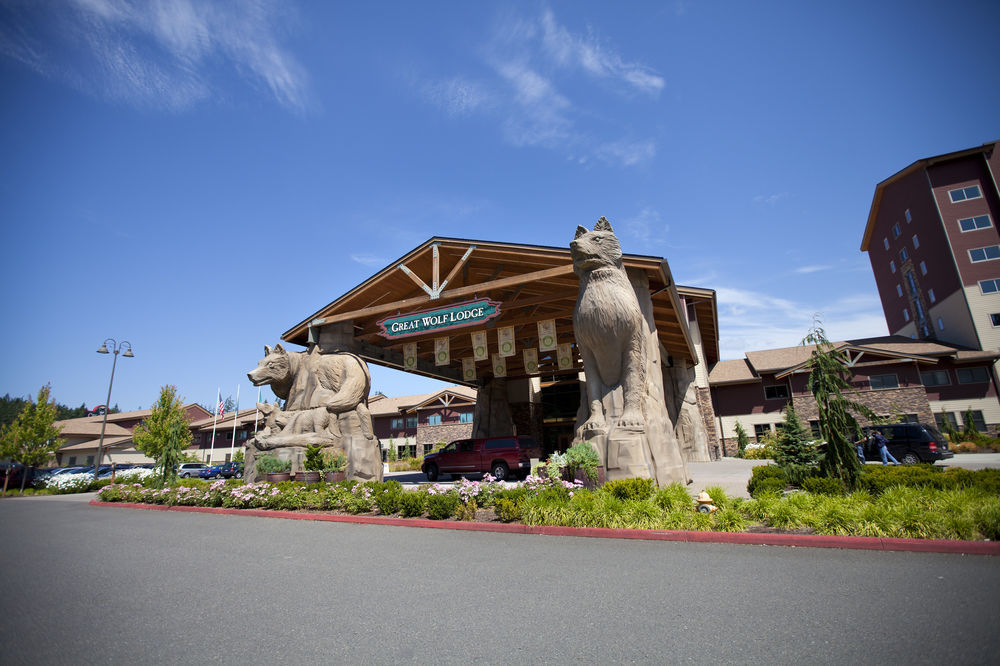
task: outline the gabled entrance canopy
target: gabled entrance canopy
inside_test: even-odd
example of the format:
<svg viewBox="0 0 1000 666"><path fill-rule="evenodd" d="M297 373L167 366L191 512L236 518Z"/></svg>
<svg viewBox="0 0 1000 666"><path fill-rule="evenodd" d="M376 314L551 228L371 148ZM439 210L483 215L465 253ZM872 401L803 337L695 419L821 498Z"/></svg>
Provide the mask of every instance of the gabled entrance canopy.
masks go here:
<svg viewBox="0 0 1000 666"><path fill-rule="evenodd" d="M462 359L473 356L471 333L486 330L490 354L498 349L497 328L514 327L515 355L506 358L507 378L539 375L577 374L582 368L573 333L572 318L579 284L573 268L569 249L553 247L434 237L281 335L285 342L302 345L313 343L352 351L370 362L460 384L474 385L462 376ZM668 355L695 365L698 361L688 330L682 304L665 259L650 256L624 255L625 267L642 271L648 278L658 336ZM500 315L482 324L416 334L400 339L385 339L378 322L390 316L405 315L485 298L499 303ZM522 350L538 347L538 321L555 319L557 343L573 343L573 369L559 371L555 352L538 352L538 371L530 375L525 368ZM449 337L450 364L435 366L434 339ZM404 368L403 344L417 342L417 367ZM481 361L476 368L479 377L490 371L490 363ZM717 340L712 320L702 336Z"/></svg>

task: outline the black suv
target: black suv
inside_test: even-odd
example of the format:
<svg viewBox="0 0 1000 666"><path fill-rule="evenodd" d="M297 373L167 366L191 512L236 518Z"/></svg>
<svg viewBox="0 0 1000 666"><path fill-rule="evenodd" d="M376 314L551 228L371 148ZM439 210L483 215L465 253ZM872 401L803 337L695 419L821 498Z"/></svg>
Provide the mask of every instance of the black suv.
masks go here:
<svg viewBox="0 0 1000 666"><path fill-rule="evenodd" d="M867 426L863 429L866 437L875 430L880 431L888 442L887 447L894 458L904 464L916 464L920 462L932 462L953 457L954 453L949 450L947 441L936 427L917 423ZM865 444L865 460L881 461L878 448L869 439Z"/></svg>

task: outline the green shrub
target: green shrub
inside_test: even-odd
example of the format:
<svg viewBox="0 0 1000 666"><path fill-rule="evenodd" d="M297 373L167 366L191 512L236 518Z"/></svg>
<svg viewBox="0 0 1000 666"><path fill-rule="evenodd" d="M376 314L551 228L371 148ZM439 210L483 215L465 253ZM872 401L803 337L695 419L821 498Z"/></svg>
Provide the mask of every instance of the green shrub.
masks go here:
<svg viewBox="0 0 1000 666"><path fill-rule="evenodd" d="M478 508L475 500L471 500L467 503L459 502L459 503L455 512L455 516L457 520L470 522L475 520L476 512Z"/></svg>
<svg viewBox="0 0 1000 666"><path fill-rule="evenodd" d="M711 515L713 523L713 528L718 531L733 532L741 532L746 529L748 522L746 517L743 512L736 507L726 507L720 509Z"/></svg>
<svg viewBox="0 0 1000 666"><path fill-rule="evenodd" d="M776 465L754 466L747 488L749 494L753 497L757 497L760 492L773 492L776 490L781 493L788 484L788 479L783 469Z"/></svg>
<svg viewBox="0 0 1000 666"><path fill-rule="evenodd" d="M456 495L449 493L429 495L427 504L428 508L428 517L433 520L443 520L451 518L455 513L460 503L460 501Z"/></svg>
<svg viewBox="0 0 1000 666"><path fill-rule="evenodd" d="M386 515L391 515L397 513L400 509L402 497L404 491L401 484L397 481L393 480L381 483L375 483L371 484L372 490L372 497L381 514Z"/></svg>
<svg viewBox="0 0 1000 666"><path fill-rule="evenodd" d="M428 495L424 492L418 491L412 491L410 492L404 492L400 499L400 510L403 517L411 518L423 515L426 509Z"/></svg>
<svg viewBox="0 0 1000 666"><path fill-rule="evenodd" d="M647 499L653 494L655 487L655 483L652 479L644 478L628 478L607 482L602 488L603 491L621 500L635 500L642 501Z"/></svg>
<svg viewBox="0 0 1000 666"><path fill-rule="evenodd" d="M581 441L569 448L566 452L565 459L567 469L571 476L575 476L578 471L583 471L591 481L597 481L598 477L598 473L597 469L600 464L600 458L598 452L594 448L589 441Z"/></svg>
<svg viewBox="0 0 1000 666"><path fill-rule="evenodd" d="M994 497L985 500L972 510L972 519L977 530L981 533L983 537L995 541L1000 539L1000 498Z"/></svg>
<svg viewBox="0 0 1000 666"><path fill-rule="evenodd" d="M766 494L781 494L787 486L786 481L778 478L768 478L760 481L755 484L753 490L749 491L752 497L756 498Z"/></svg>
<svg viewBox="0 0 1000 666"><path fill-rule="evenodd" d="M802 488L806 491L814 494L835 495L844 495L846 490L842 481L838 478L820 477L808 477L803 480L801 484Z"/></svg>
<svg viewBox="0 0 1000 666"><path fill-rule="evenodd" d="M657 491L653 501L662 509L667 512L678 511L691 511L693 508L693 501L694 501L684 486L676 482L671 484L666 488Z"/></svg>
<svg viewBox="0 0 1000 666"><path fill-rule="evenodd" d="M271 454L265 454L256 459L256 469L261 474L269 474L287 472L291 469L291 460L282 460Z"/></svg>
<svg viewBox="0 0 1000 666"><path fill-rule="evenodd" d="M522 520L524 503L523 498L498 498L495 502L495 510L498 517L502 522L508 523Z"/></svg>

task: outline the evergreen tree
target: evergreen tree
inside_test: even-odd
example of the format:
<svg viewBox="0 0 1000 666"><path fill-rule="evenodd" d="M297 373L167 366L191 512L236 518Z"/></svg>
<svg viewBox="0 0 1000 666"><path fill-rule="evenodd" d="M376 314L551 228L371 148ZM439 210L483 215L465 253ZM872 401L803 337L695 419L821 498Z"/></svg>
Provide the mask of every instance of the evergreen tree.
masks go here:
<svg viewBox="0 0 1000 666"><path fill-rule="evenodd" d="M976 442L981 436L981 435L976 426L973 412L970 406L964 414L964 436L969 441Z"/></svg>
<svg viewBox="0 0 1000 666"><path fill-rule="evenodd" d="M54 453L63 443L59 436L60 429L53 426L57 413L57 404L50 399L50 386L46 385L40 388L35 401L26 400L18 417L12 423L5 425L0 433L0 457L9 458L30 467L36 467L46 464Z"/></svg>
<svg viewBox="0 0 1000 666"><path fill-rule="evenodd" d="M792 403L788 403L785 412L785 418L783 427L779 429L776 445L775 461L779 466L794 465L811 465L816 463L818 457L816 449L811 440L810 433L806 429L797 415Z"/></svg>
<svg viewBox="0 0 1000 666"><path fill-rule="evenodd" d="M737 421L735 425L735 430L737 441L737 458L743 458L747 447L749 443L749 438L746 432L740 423Z"/></svg>
<svg viewBox="0 0 1000 666"><path fill-rule="evenodd" d="M820 461L820 471L824 476L840 479L848 489L856 489L862 466L857 457L854 442L862 437L860 427L853 413L859 414L868 419L873 419L877 416L866 406L844 397L843 392L850 389L846 354L834 348L827 338L818 318L802 343L815 345L809 363L810 372L808 383L811 392L817 404L819 425L822 437L826 443L826 450Z"/></svg>
<svg viewBox="0 0 1000 666"><path fill-rule="evenodd" d="M135 428L132 439L137 449L155 460L158 468L162 470L162 483L172 483L176 478L176 467L184 458L185 449L191 444L192 436L175 386L167 385L162 388L158 401L152 407L152 413Z"/></svg>
<svg viewBox="0 0 1000 666"><path fill-rule="evenodd" d="M942 412L942 432L947 435L951 443L956 444L962 441L961 435L957 430L947 412Z"/></svg>

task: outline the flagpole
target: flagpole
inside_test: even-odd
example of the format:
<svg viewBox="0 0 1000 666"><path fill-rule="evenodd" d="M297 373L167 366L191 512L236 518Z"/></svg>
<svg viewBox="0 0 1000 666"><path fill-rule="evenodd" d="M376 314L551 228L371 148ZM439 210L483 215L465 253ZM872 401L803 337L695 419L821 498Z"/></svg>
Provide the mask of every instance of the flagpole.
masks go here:
<svg viewBox="0 0 1000 666"><path fill-rule="evenodd" d="M259 406L255 406L255 413L254 430L255 434L257 430L258 417L259 413ZM259 386L258 391L258 396L257 400L256 405L260 405L261 395L261 389Z"/></svg>
<svg viewBox="0 0 1000 666"><path fill-rule="evenodd" d="M217 420L218 420L219 408L221 401L221 386L217 390L217 402L213 410L213 425L211 443L211 452L208 460L211 461L211 459L214 454L214 444Z"/></svg>
<svg viewBox="0 0 1000 666"><path fill-rule="evenodd" d="M236 406L236 410L234 414L233 435L231 444L230 461L232 461L234 454L235 450L236 434L237 425L239 417L239 396L240 386L238 385L237 391Z"/></svg>

